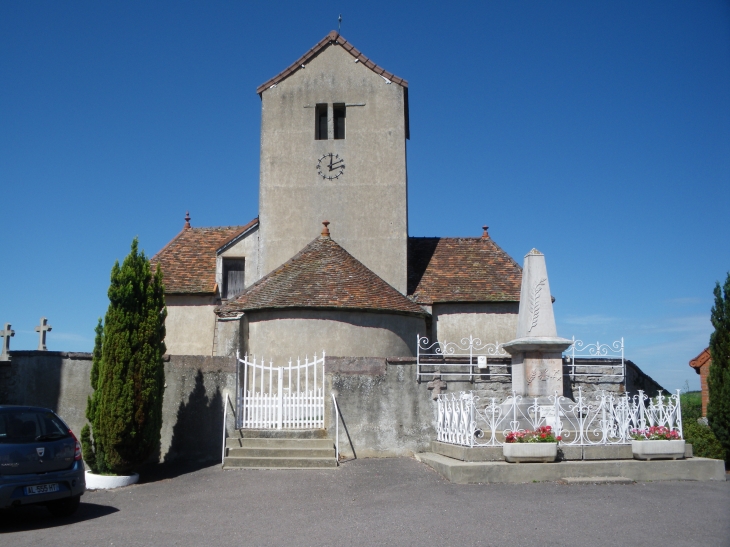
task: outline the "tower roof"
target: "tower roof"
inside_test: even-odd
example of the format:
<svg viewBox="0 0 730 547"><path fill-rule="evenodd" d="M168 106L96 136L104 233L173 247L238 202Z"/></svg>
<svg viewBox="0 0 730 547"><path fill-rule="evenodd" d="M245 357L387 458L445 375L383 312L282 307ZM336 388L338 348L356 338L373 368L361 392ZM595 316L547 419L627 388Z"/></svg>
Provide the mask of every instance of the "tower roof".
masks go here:
<svg viewBox="0 0 730 547"><path fill-rule="evenodd" d="M217 308L216 312L223 316L251 310L305 308L328 309L344 309L426 316L427 312L404 296L369 269L328 236L324 235L315 239L288 261L252 285L236 298Z"/></svg>
<svg viewBox="0 0 730 547"><path fill-rule="evenodd" d="M369 69L393 83L400 85L407 91L408 85L407 81L387 71L376 64L358 50L342 36L333 30L313 47L290 66L275 76L259 86L256 91L260 95L266 90L282 81L292 74L305 66L311 59L315 57L323 50L331 45L338 45Z"/></svg>

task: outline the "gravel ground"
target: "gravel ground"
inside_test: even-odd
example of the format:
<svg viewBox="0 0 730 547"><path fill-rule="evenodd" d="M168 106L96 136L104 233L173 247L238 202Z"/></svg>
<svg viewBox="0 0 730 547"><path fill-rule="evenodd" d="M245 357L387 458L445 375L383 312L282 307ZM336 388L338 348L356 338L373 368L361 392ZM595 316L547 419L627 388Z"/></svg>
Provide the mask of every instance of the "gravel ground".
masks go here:
<svg viewBox="0 0 730 547"><path fill-rule="evenodd" d="M332 470L221 470L218 465L199 469L164 467L143 476L144 483L112 491L86 492L77 515L69 519L53 519L44 508L27 507L0 514L0 546L155 545L198 546L202 545L371 546L375 545L586 546L730 546L730 482L666 482L602 485L568 485L556 483L453 485L426 466L410 458L357 460Z"/></svg>

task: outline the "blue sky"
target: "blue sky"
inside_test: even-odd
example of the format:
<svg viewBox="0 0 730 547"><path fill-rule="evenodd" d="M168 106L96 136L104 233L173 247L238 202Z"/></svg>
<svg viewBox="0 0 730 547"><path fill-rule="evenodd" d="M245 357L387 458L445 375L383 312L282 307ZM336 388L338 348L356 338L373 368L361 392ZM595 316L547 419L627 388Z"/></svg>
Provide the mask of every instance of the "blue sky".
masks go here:
<svg viewBox="0 0 730 547"><path fill-rule="evenodd" d="M342 34L375 62L409 81L411 139L408 143L410 235L477 236L486 222L494 239L519 262L533 246L546 254L559 335L603 342L625 337L626 355L668 388L699 387L699 378L686 364L708 344L713 287L730 269L730 5L723 1L411 3L317 2L2 2L0 12L0 323L11 322L16 332L11 348L35 349L39 317L50 318L49 350L90 351L96 319L106 313L109 273L115 260L124 258L135 235L150 257L180 231L187 209L195 226L244 224L257 215L260 111L256 87L289 65L334 28L342 12Z"/></svg>

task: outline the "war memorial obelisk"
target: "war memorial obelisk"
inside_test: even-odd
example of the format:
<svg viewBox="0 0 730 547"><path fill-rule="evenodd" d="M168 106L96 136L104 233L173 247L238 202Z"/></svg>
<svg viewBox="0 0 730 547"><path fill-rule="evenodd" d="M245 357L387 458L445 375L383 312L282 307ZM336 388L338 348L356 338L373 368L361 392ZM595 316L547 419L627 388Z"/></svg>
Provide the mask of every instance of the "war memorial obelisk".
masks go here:
<svg viewBox="0 0 730 547"><path fill-rule="evenodd" d="M554 317L550 288L546 269L545 256L534 248L525 257L523 271L518 318L517 338L503 345L504 349L512 356L512 389L518 395L532 397L545 397L557 394L564 395L562 352L572 344L572 340L558 337Z"/></svg>

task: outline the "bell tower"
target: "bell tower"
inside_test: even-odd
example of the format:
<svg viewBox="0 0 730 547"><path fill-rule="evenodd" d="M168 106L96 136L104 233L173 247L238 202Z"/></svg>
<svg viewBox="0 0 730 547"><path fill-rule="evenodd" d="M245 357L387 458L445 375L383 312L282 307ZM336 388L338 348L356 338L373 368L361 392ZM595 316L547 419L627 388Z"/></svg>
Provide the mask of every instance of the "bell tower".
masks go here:
<svg viewBox="0 0 730 547"><path fill-rule="evenodd" d="M258 88L262 103L260 175L260 239L261 275L265 275L292 257L320 233L322 220L330 220L333 238L367 267L404 295L407 289L407 240L408 236L406 142L408 135L408 82L381 68L358 51L334 30L287 69Z"/></svg>

